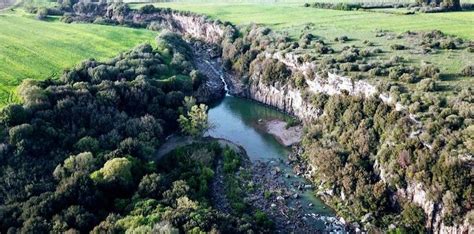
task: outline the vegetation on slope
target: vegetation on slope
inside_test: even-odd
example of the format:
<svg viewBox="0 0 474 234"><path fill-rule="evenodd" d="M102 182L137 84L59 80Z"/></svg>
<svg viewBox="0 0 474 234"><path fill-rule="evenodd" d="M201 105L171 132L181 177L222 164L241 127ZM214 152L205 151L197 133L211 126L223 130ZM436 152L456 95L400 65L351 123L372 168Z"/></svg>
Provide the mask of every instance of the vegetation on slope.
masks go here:
<svg viewBox="0 0 474 234"><path fill-rule="evenodd" d="M421 135L413 135L417 130L409 116L374 98L366 99L344 95L329 96L323 95L315 95L310 98L316 107L325 110L325 115L309 126L304 143L306 160L316 168L314 179L320 190L343 195L331 197L330 202L342 214L350 220L359 219L367 214L376 226L385 227L393 224L409 231L424 232L426 219L423 211L416 217L404 218L409 209L422 209L410 203L407 197L403 198L400 189L421 183L438 207L446 209L441 217L447 226L461 222L460 218L470 211L473 203L472 172L470 166L465 164L463 158L472 151L472 111L471 113L473 89L465 89L460 95L448 101L442 98L435 98L428 94L412 96L422 108L415 111L423 116L426 128ZM391 197L398 193L401 197L395 205Z"/></svg>
<svg viewBox="0 0 474 234"><path fill-rule="evenodd" d="M204 231L217 230L235 232L231 227L239 227L240 219L219 213L209 207L206 181L213 175L208 161L202 165L190 160L188 154L173 161L177 165L153 163L153 154L166 135L177 130L179 114L185 114L184 97L193 94L201 79L192 80L189 70L190 61L178 53L183 43L178 37L166 33L158 41L159 46L169 49L158 51L146 43L105 62L88 60L63 73L61 80L25 81L18 90L24 104L10 104L1 111L0 178L0 232L58 232L73 231L118 232L127 230L172 231L176 229L190 231ZM215 146L194 159L204 160L204 156L213 158ZM242 231L254 227L244 223ZM210 146L199 145L204 150Z"/></svg>

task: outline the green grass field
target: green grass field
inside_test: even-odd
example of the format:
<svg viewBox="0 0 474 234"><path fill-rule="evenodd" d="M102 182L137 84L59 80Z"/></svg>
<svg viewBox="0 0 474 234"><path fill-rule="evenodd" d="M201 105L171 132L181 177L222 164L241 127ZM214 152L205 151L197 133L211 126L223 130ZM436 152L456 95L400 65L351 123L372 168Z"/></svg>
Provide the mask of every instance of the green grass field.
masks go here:
<svg viewBox="0 0 474 234"><path fill-rule="evenodd" d="M35 79L44 79L50 77L58 77L64 68L70 67L87 58L106 59L114 56L141 43L154 41L157 32L118 27L84 24L74 24L70 25L55 21L49 22L39 21L32 16L11 14L0 14L0 106L8 102L15 101L13 93L15 87L24 79L30 78Z"/></svg>
<svg viewBox="0 0 474 234"><path fill-rule="evenodd" d="M474 12L457 12L432 14L398 15L371 12L357 11L341 11L301 7L301 4L257 4L225 3L157 3L156 6L165 7L181 10L186 10L205 14L217 19L229 21L235 24L248 24L253 22L266 25L277 30L286 30L293 36L299 35L302 29L310 23L314 25L313 30L316 35L332 38L336 36L351 34L358 38L362 38L373 32L377 29L383 29L398 32L403 32L408 30L417 31L423 31L437 29L449 34L456 35L468 39L474 39ZM133 5L137 7L143 4Z"/></svg>

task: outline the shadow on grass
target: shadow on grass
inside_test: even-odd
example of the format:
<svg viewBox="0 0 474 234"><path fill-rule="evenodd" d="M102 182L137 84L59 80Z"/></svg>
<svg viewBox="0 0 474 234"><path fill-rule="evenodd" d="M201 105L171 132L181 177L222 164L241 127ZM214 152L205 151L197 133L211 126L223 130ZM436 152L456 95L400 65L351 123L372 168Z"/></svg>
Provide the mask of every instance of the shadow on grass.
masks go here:
<svg viewBox="0 0 474 234"><path fill-rule="evenodd" d="M440 79L443 81L460 81L464 78L459 74L453 73L443 73L445 74L441 74Z"/></svg>

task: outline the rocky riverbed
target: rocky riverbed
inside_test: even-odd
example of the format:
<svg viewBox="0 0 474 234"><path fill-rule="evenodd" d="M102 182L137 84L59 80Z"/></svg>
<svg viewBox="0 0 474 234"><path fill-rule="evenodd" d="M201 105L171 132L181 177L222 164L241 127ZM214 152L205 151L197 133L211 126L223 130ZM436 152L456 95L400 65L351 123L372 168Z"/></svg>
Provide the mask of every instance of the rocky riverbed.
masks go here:
<svg viewBox="0 0 474 234"><path fill-rule="evenodd" d="M248 202L255 207L264 211L269 215L274 222L277 230L282 233L308 233L331 232L345 232L345 227L335 216L327 216L315 213L311 209L314 205L309 199L304 199L303 195L305 192L312 191L312 186L308 183L301 181L297 181L289 182L289 178L294 176L291 172L285 171L279 166L279 162L273 161L264 162L258 161L251 166L252 176L252 180L248 183L252 183L257 189L248 192Z"/></svg>

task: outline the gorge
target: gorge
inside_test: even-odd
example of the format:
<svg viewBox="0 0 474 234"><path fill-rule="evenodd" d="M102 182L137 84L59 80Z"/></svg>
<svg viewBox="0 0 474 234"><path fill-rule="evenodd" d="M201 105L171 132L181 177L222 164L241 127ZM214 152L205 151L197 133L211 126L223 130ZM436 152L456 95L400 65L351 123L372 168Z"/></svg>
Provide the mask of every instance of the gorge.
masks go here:
<svg viewBox="0 0 474 234"><path fill-rule="evenodd" d="M141 28L160 32L156 46L144 44L107 61L87 60L64 72L60 80L26 81L18 88L23 104L8 106L2 113L4 141L1 146L0 159L6 159L1 174L5 179L0 191L6 195L0 207L0 231L26 230L41 227L45 230L67 231L71 227L81 231L176 230L187 232L267 232L272 229L281 232L401 232L468 233L473 230L472 191L472 106L474 90L467 86L449 99L429 94L441 72L431 65L409 66L399 57L389 58L377 57L385 52L378 48L366 49L344 44L348 37L337 37L335 42L303 31L298 39L256 24L238 26L193 13L160 8L149 5L134 10L124 3L111 4L80 2L65 11L60 20L66 23L90 23ZM428 34L408 32L397 37L422 37L450 39L441 32L434 31ZM30 181L26 172L31 166L33 181L40 183L38 187ZM469 44L458 40L456 46Z"/></svg>

